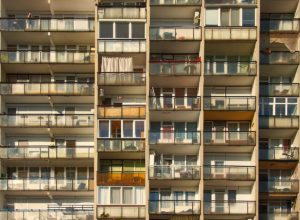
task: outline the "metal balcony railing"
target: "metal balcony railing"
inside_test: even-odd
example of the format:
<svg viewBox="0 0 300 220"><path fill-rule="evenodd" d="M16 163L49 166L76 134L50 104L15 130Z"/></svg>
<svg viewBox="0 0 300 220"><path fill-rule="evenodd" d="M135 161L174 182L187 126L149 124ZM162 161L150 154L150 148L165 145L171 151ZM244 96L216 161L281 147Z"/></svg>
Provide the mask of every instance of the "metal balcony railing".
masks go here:
<svg viewBox="0 0 300 220"><path fill-rule="evenodd" d="M201 204L200 200L149 200L149 214L156 215L160 215L164 214L169 215L169 214L180 215L199 215L201 212Z"/></svg>
<svg viewBox="0 0 300 220"><path fill-rule="evenodd" d="M197 61L178 61L172 60L174 61L151 61L150 64L150 74L154 76L158 76L162 75L163 76L167 75L171 76L175 75L176 77L177 75L184 76L200 76L201 74L201 63Z"/></svg>
<svg viewBox="0 0 300 220"><path fill-rule="evenodd" d="M98 106L98 117L101 118L119 118L117 119L124 118L138 118L136 119L145 118L146 116L146 106L140 105L124 105L122 106Z"/></svg>
<svg viewBox="0 0 300 220"><path fill-rule="evenodd" d="M146 40L144 39L99 39L98 42L98 52L101 53L108 53L110 52L115 53L113 52L120 53L142 53L146 52Z"/></svg>
<svg viewBox="0 0 300 220"><path fill-rule="evenodd" d="M156 165L154 166L150 166L149 169L149 179L158 180L168 180L172 179L181 180L199 180L201 177L201 170L200 166L194 165Z"/></svg>
<svg viewBox="0 0 300 220"><path fill-rule="evenodd" d="M268 128L281 128L294 129L299 128L299 116L294 115L288 116L272 116L263 115L259 116L259 127L263 129L263 128L267 129Z"/></svg>
<svg viewBox="0 0 300 220"><path fill-rule="evenodd" d="M0 127L93 127L94 120L92 114L20 114L12 115L0 114Z"/></svg>
<svg viewBox="0 0 300 220"><path fill-rule="evenodd" d="M206 26L205 29L205 40L250 40L252 41L257 39L257 27L247 27L242 26L232 27L234 26L228 27L220 26L212 27Z"/></svg>
<svg viewBox="0 0 300 220"><path fill-rule="evenodd" d="M235 214L244 215L255 215L256 213L256 202L254 201L245 201L231 200L233 201L228 200L224 200L222 201L216 201L204 202L204 214L207 215L217 215L221 214L228 215L237 215Z"/></svg>
<svg viewBox="0 0 300 220"><path fill-rule="evenodd" d="M259 213L259 219L262 220L278 219L279 220L299 220L299 214L298 212L282 211L278 211L278 212L271 213L273 212L265 213Z"/></svg>
<svg viewBox="0 0 300 220"><path fill-rule="evenodd" d="M178 131L162 131L160 132L150 131L149 135L149 139L150 145L159 144L188 144L199 145L200 143L200 131L188 131L184 132Z"/></svg>
<svg viewBox="0 0 300 220"><path fill-rule="evenodd" d="M117 7L108 7L104 8L99 8L98 11L99 19L146 19L146 8L132 7L123 7L125 8Z"/></svg>
<svg viewBox="0 0 300 220"><path fill-rule="evenodd" d="M259 191L265 193L296 193L296 195L299 191L299 181L296 179L292 179L282 180L277 179L273 180L269 180L267 181L261 180L259 182Z"/></svg>
<svg viewBox="0 0 300 220"><path fill-rule="evenodd" d="M256 0L205 0L205 4L208 5L251 5L256 4Z"/></svg>
<svg viewBox="0 0 300 220"><path fill-rule="evenodd" d="M289 65L299 65L299 51L294 52L294 53L283 51L273 51L269 54L268 54L261 52L260 55L260 63L263 64L275 64L284 65L282 64Z"/></svg>
<svg viewBox="0 0 300 220"><path fill-rule="evenodd" d="M205 64L205 75L212 76L216 75L219 76L225 75L226 76L255 76L257 73L257 65L256 61L206 61Z"/></svg>
<svg viewBox="0 0 300 220"><path fill-rule="evenodd" d="M31 51L26 50L12 51L3 50L1 51L0 52L0 63L7 64L15 64L22 63L20 64L29 63L37 63L46 64L50 63L59 64L90 64L94 63L94 53L89 51L85 52L73 51Z"/></svg>
<svg viewBox="0 0 300 220"><path fill-rule="evenodd" d="M93 191L94 189L94 180L92 179L67 179L45 178L28 178L24 179L18 178L0 178L0 190L3 191L25 191L23 190L30 191L73 191Z"/></svg>
<svg viewBox="0 0 300 220"><path fill-rule="evenodd" d="M16 83L0 83L0 95L61 95L84 96L93 96L94 94L94 88L93 83L54 83L56 82L50 83L24 83L18 82Z"/></svg>
<svg viewBox="0 0 300 220"><path fill-rule="evenodd" d="M3 159L65 159L88 158L94 158L94 147L92 146L78 146L70 148L65 147L49 146L17 146L13 147L9 146L0 147L0 158Z"/></svg>
<svg viewBox="0 0 300 220"><path fill-rule="evenodd" d="M166 40L171 41L169 40L175 41L194 40L201 40L201 28L189 27L150 27L150 40L156 40L154 41L161 40Z"/></svg>
<svg viewBox="0 0 300 220"><path fill-rule="evenodd" d="M298 161L299 159L299 148L297 147L286 147L288 148L282 147L270 147L272 148L264 149L259 148L259 159L262 160L270 160L289 161Z"/></svg>
<svg viewBox="0 0 300 220"><path fill-rule="evenodd" d="M256 143L256 132L254 131L204 131L204 144L207 145L220 145L239 146L237 145L244 146L254 146Z"/></svg>
<svg viewBox="0 0 300 220"><path fill-rule="evenodd" d="M137 138L112 138L106 139L100 138L102 139L98 139L98 151L101 152L144 152L145 150L145 139Z"/></svg>
<svg viewBox="0 0 300 220"><path fill-rule="evenodd" d="M141 172L135 172L131 171L133 172L97 172L97 185L100 186L106 185L107 186L144 186L145 184L145 172L139 171Z"/></svg>
<svg viewBox="0 0 300 220"><path fill-rule="evenodd" d="M189 96L185 96L181 97L177 96L176 97L168 96L159 96L153 97L151 96L149 101L150 103L150 107L149 105L150 110L160 110L164 111L171 110L180 111L193 110L200 111L201 109L201 97L195 96L196 97Z"/></svg>
<svg viewBox="0 0 300 220"><path fill-rule="evenodd" d="M264 32L299 32L300 30L300 20L298 19L261 19L261 31Z"/></svg>
<svg viewBox="0 0 300 220"><path fill-rule="evenodd" d="M168 5L197 5L197 6L201 5L202 0L151 0L150 3L151 6Z"/></svg>
<svg viewBox="0 0 300 220"><path fill-rule="evenodd" d="M146 74L144 73L125 72L113 73L101 72L103 73L98 74L99 78L99 85L114 86L142 86L146 85Z"/></svg>
<svg viewBox="0 0 300 220"><path fill-rule="evenodd" d="M282 83L278 84L272 83L267 83L263 84L260 84L260 96L268 96L266 97L273 96L299 96L299 84L297 83Z"/></svg>
<svg viewBox="0 0 300 220"><path fill-rule="evenodd" d="M117 218L126 219L141 219L146 217L145 205L135 204L137 205L97 205L97 218L104 219L102 218L109 219L113 219Z"/></svg>
<svg viewBox="0 0 300 220"><path fill-rule="evenodd" d="M204 110L209 110L228 111L255 111L256 105L256 97L254 96L205 96L204 99Z"/></svg>
<svg viewBox="0 0 300 220"><path fill-rule="evenodd" d="M207 180L219 180L248 181L254 181L256 177L256 167L254 166L238 166L228 165L220 166L204 165L203 170L204 168L204 179Z"/></svg>
<svg viewBox="0 0 300 220"><path fill-rule="evenodd" d="M61 32L93 32L95 28L94 18L0 18L0 31L29 31L44 32L48 31Z"/></svg>

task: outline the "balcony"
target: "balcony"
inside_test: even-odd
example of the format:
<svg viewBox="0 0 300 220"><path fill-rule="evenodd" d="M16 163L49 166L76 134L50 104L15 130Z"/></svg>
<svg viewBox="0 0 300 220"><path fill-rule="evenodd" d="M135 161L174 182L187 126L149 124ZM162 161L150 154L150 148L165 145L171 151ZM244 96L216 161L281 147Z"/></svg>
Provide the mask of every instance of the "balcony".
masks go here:
<svg viewBox="0 0 300 220"><path fill-rule="evenodd" d="M132 118L141 119L146 117L146 106L138 105L129 105L127 106L125 105L121 106L98 106L98 118L110 118L108 119L115 118L119 118L117 119L124 118Z"/></svg>
<svg viewBox="0 0 300 220"><path fill-rule="evenodd" d="M145 207L144 205L97 205L97 218L104 219L114 219L118 218L123 219L144 219L146 218L146 214Z"/></svg>
<svg viewBox="0 0 300 220"><path fill-rule="evenodd" d="M264 149L259 148L259 159L262 161L283 161L281 162L296 161L296 163L299 159L299 148L297 147L287 147L289 148L281 147L270 147L272 148Z"/></svg>
<svg viewBox="0 0 300 220"><path fill-rule="evenodd" d="M199 180L201 177L200 169L201 170L200 166L192 165L157 165L153 166L149 166L149 179L152 180Z"/></svg>
<svg viewBox="0 0 300 220"><path fill-rule="evenodd" d="M150 27L150 40L155 41L197 41L201 40L201 28L189 27Z"/></svg>
<svg viewBox="0 0 300 220"><path fill-rule="evenodd" d="M149 139L150 145L154 145L163 144L163 145L168 144L174 145L178 144L181 145L188 144L199 145L200 143L200 131L189 131L185 132L175 131L164 131L158 132L150 131L150 135Z"/></svg>
<svg viewBox="0 0 300 220"><path fill-rule="evenodd" d="M0 127L20 127L24 128L29 127L93 127L94 125L93 114L76 114L72 115L62 114L22 114L10 115L0 114Z"/></svg>
<svg viewBox="0 0 300 220"><path fill-rule="evenodd" d="M24 96L27 95L31 96L38 95L43 95L48 96L52 95L55 96L93 96L94 94L93 83L22 83L16 82L18 83L0 83L0 95Z"/></svg>
<svg viewBox="0 0 300 220"><path fill-rule="evenodd" d="M260 63L263 65L299 65L299 52L297 51L293 53L285 51L271 51L271 53L270 54L262 53L261 51L260 56Z"/></svg>
<svg viewBox="0 0 300 220"><path fill-rule="evenodd" d="M205 27L205 40L209 40L224 41L232 40L232 41L236 40L255 41L257 38L257 28L255 27L224 27L220 26L216 27L207 27L209 26Z"/></svg>
<svg viewBox="0 0 300 220"><path fill-rule="evenodd" d="M23 179L19 178L13 179L1 178L0 181L0 190L3 191L93 191L94 189L94 180L92 179L62 179L46 178L40 179L42 178Z"/></svg>
<svg viewBox="0 0 300 220"><path fill-rule="evenodd" d="M194 6L192 5L200 6L201 4L201 0L151 0L150 3L151 6L178 6L176 5L185 6Z"/></svg>
<svg viewBox="0 0 300 220"><path fill-rule="evenodd" d="M225 200L223 201L216 201L204 202L204 214L209 216L212 215L232 215L251 216L255 216L256 212L256 202L254 201L237 201L239 200L229 201Z"/></svg>
<svg viewBox="0 0 300 220"><path fill-rule="evenodd" d="M212 6L219 5L238 5L243 6L252 5L256 4L256 0L205 0L206 7L207 6L214 5Z"/></svg>
<svg viewBox="0 0 300 220"><path fill-rule="evenodd" d="M146 8L134 7L126 7L118 8L118 6L110 8L108 7L99 8L98 11L99 18L100 20L109 19L146 19Z"/></svg>
<svg viewBox="0 0 300 220"><path fill-rule="evenodd" d="M126 172L97 172L97 185L100 186L145 186L145 172L133 172L135 171L129 172L130 171Z"/></svg>
<svg viewBox="0 0 300 220"><path fill-rule="evenodd" d="M217 145L236 146L255 146L256 144L256 132L252 131L204 131L204 145L208 145L208 146L213 145Z"/></svg>
<svg viewBox="0 0 300 220"><path fill-rule="evenodd" d="M286 96L294 97L298 97L299 95L299 84L297 83L291 83L275 84L271 83L269 84L260 84L260 96L264 96L269 97L273 96L280 97L278 96L288 97Z"/></svg>
<svg viewBox="0 0 300 220"><path fill-rule="evenodd" d="M201 97L199 96L191 97L193 96L185 96L181 97L175 96L177 97L167 96L157 96L155 97L151 96L150 99L150 107L149 105L150 110L157 111L200 111L201 109Z"/></svg>
<svg viewBox="0 0 300 220"><path fill-rule="evenodd" d="M111 39L98 39L98 52L101 53L145 53L146 51L146 41L144 38L143 40L137 39Z"/></svg>
<svg viewBox="0 0 300 220"><path fill-rule="evenodd" d="M29 18L31 19L25 18L0 18L0 31L18 31L25 32L23 31L35 32L47 32L51 31L56 32L94 32L94 18L60 18L62 19L54 18Z"/></svg>
<svg viewBox="0 0 300 220"><path fill-rule="evenodd" d="M108 86L145 86L146 84L146 75L145 73L127 72L111 73L105 72L101 72L103 73L98 74L98 83L99 85Z"/></svg>
<svg viewBox="0 0 300 220"><path fill-rule="evenodd" d="M0 147L0 158L3 159L85 159L94 158L94 147L77 146L73 148L64 148L66 147L61 148L56 146L27 146L29 147L18 146L16 147L6 146L4 147Z"/></svg>
<svg viewBox="0 0 300 220"><path fill-rule="evenodd" d="M261 32L281 33L298 33L300 29L299 20L300 19L261 19Z"/></svg>
<svg viewBox="0 0 300 220"><path fill-rule="evenodd" d="M149 214L152 215L199 215L201 212L201 205L200 200L149 200Z"/></svg>
<svg viewBox="0 0 300 220"><path fill-rule="evenodd" d="M256 105L256 97L254 96L205 96L204 99L204 110L209 111L255 111Z"/></svg>
<svg viewBox="0 0 300 220"><path fill-rule="evenodd" d="M205 64L205 76L232 76L256 76L257 72L257 63L254 61L226 61L206 61Z"/></svg>
<svg viewBox="0 0 300 220"><path fill-rule="evenodd" d="M298 220L299 218L299 213L297 212L292 212L286 211L288 212L281 211L283 212L278 211L278 212L275 211L274 213L268 212L270 213L259 213L259 219L262 220L270 220L268 219L277 220Z"/></svg>
<svg viewBox="0 0 300 220"><path fill-rule="evenodd" d="M299 116L294 115L288 116L271 116L262 115L264 116L259 116L259 127L262 129L280 129L278 128L285 129L298 129L299 127Z"/></svg>
<svg viewBox="0 0 300 220"><path fill-rule="evenodd" d="M295 196L298 194L299 190L299 182L297 179L279 180L278 180L274 179L276 180L263 181L265 180L260 180L259 185L259 189L260 193L281 194L291 194Z"/></svg>
<svg viewBox="0 0 300 220"><path fill-rule="evenodd" d="M120 152L124 153L129 152L129 153L138 152L144 152L145 150L145 139L136 138L112 138L106 139L100 138L102 139L98 139L98 152L114 152L118 153Z"/></svg>

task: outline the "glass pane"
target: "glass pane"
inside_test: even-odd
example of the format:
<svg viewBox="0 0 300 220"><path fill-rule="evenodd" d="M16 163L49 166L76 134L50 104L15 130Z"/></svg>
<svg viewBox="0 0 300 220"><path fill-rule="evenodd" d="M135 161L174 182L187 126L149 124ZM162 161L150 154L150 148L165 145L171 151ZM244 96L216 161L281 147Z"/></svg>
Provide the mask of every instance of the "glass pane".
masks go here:
<svg viewBox="0 0 300 220"><path fill-rule="evenodd" d="M100 23L100 38L113 38L113 23L103 22L105 23Z"/></svg>
<svg viewBox="0 0 300 220"><path fill-rule="evenodd" d="M145 24L143 23L132 23L132 38L145 38Z"/></svg>
<svg viewBox="0 0 300 220"><path fill-rule="evenodd" d="M129 38L129 23L122 22L118 22L117 24L116 22L116 38Z"/></svg>
<svg viewBox="0 0 300 220"><path fill-rule="evenodd" d="M218 9L207 9L206 12L206 25L211 26L217 26L218 24Z"/></svg>
<svg viewBox="0 0 300 220"><path fill-rule="evenodd" d="M255 9L243 9L243 26L255 26Z"/></svg>

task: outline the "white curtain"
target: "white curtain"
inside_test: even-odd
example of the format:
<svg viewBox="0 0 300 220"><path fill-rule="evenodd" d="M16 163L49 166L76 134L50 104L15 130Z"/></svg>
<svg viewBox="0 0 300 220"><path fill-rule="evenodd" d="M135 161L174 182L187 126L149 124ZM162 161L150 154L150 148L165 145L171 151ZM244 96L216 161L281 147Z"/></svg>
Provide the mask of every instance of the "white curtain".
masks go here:
<svg viewBox="0 0 300 220"><path fill-rule="evenodd" d="M109 201L109 188L107 187L98 187L98 204L103 205L111 203Z"/></svg>
<svg viewBox="0 0 300 220"><path fill-rule="evenodd" d="M133 72L133 61L132 57L102 57L101 70L101 72Z"/></svg>
<svg viewBox="0 0 300 220"><path fill-rule="evenodd" d="M144 205L145 203L145 188L143 187L136 187L135 190L135 204L140 205Z"/></svg>

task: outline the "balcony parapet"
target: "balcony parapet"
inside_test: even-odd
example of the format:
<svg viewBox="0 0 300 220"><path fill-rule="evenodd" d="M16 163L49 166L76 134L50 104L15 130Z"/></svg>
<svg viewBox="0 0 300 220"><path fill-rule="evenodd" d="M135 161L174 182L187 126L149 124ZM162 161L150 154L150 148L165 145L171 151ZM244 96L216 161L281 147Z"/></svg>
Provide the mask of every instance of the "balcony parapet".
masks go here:
<svg viewBox="0 0 300 220"><path fill-rule="evenodd" d="M144 186L145 184L145 172L141 172L143 171L139 172L97 172L97 185L100 186L126 186Z"/></svg>
<svg viewBox="0 0 300 220"><path fill-rule="evenodd" d="M201 29L200 27L194 28L196 27L173 27L169 26L171 27L150 27L150 40L157 41L197 41L201 40Z"/></svg>
<svg viewBox="0 0 300 220"><path fill-rule="evenodd" d="M201 212L201 204L200 200L149 200L149 214L152 215L171 215L169 214L178 215L199 215Z"/></svg>
<svg viewBox="0 0 300 220"><path fill-rule="evenodd" d="M171 144L178 144L182 145L186 144L199 145L200 143L200 131L188 131L184 132L176 131L164 131L158 132L150 131L149 136L150 136L149 139L150 145Z"/></svg>
<svg viewBox="0 0 300 220"><path fill-rule="evenodd" d="M299 51L297 51L293 53L285 51L272 51L271 53L267 54L263 52L260 53L260 64L267 65L299 65Z"/></svg>
<svg viewBox="0 0 300 220"><path fill-rule="evenodd" d="M146 40L144 39L98 39L98 52L101 53L145 53L146 51Z"/></svg>
<svg viewBox="0 0 300 220"><path fill-rule="evenodd" d="M275 128L281 129L285 128L290 129L298 129L299 127L299 116L295 115L287 116L277 116L269 115L271 116L266 115L263 115L259 116L259 127L262 129L277 129Z"/></svg>
<svg viewBox="0 0 300 220"><path fill-rule="evenodd" d="M140 7L123 7L117 6L115 7L102 7L98 9L98 13L99 17L100 20L111 19L146 19L146 8Z"/></svg>
<svg viewBox="0 0 300 220"><path fill-rule="evenodd" d="M299 95L299 84L297 83L283 83L279 84L271 83L263 83L265 84L260 84L260 96L267 96L265 97L274 96L282 96L286 97L287 96L291 96L298 97Z"/></svg>
<svg viewBox="0 0 300 220"><path fill-rule="evenodd" d="M222 215L220 214L227 215L251 215L251 216L256 214L256 202L254 201L241 201L237 200L233 201L229 201L223 200L225 201L216 201L204 202L204 214L207 215Z"/></svg>
<svg viewBox="0 0 300 220"><path fill-rule="evenodd" d="M132 72L103 72L98 74L99 78L99 82L98 83L99 85L110 86L144 86L146 83L146 73Z"/></svg>
<svg viewBox="0 0 300 220"><path fill-rule="evenodd" d="M299 159L299 148L297 147L286 147L288 148L282 147L270 147L272 148L264 149L259 149L259 159L263 161L269 161L267 160L274 161L298 161Z"/></svg>
<svg viewBox="0 0 300 220"><path fill-rule="evenodd" d="M236 146L240 145L241 146L252 146L256 145L256 132L254 131L204 131L204 141L205 139L204 145L221 145Z"/></svg>
<svg viewBox="0 0 300 220"><path fill-rule="evenodd" d="M256 97L254 96L205 96L204 99L204 110L208 110L210 111L214 110L219 111L255 111L256 107Z"/></svg>
<svg viewBox="0 0 300 220"><path fill-rule="evenodd" d="M205 76L256 76L257 72L257 62L255 61L235 61L237 62L229 61L206 61L205 64Z"/></svg>
<svg viewBox="0 0 300 220"><path fill-rule="evenodd" d="M190 96L184 96L180 97L178 96L174 97L162 96L150 96L150 107L149 105L150 110L167 111L200 111L201 109L201 97L199 96L194 96L196 97Z"/></svg>
<svg viewBox="0 0 300 220"><path fill-rule="evenodd" d="M235 5L242 6L252 6L257 4L256 0L220 0L222 1L218 0L205 0L205 5L208 6L224 5L228 6L226 5L230 5L237 6Z"/></svg>
<svg viewBox="0 0 300 220"><path fill-rule="evenodd" d="M259 185L259 191L262 193L277 193L282 194L286 193L291 194L298 194L299 190L299 180L295 179L282 180L278 180L274 179L276 180L272 180L266 181L260 180Z"/></svg>
<svg viewBox="0 0 300 220"><path fill-rule="evenodd" d="M144 152L145 150L145 139L141 138L99 138L97 142L98 142L98 152Z"/></svg>
<svg viewBox="0 0 300 220"><path fill-rule="evenodd" d="M298 33L300 30L300 20L298 19L275 19L269 18L271 19L261 19L261 32L280 33Z"/></svg>
<svg viewBox="0 0 300 220"><path fill-rule="evenodd" d="M205 40L227 40L248 40L253 41L257 39L257 27L245 27L241 26L233 27L234 26L228 27L224 27L220 26L212 27L206 26L205 29Z"/></svg>
<svg viewBox="0 0 300 220"><path fill-rule="evenodd" d="M174 179L179 180L199 180L201 177L201 170L200 166L194 165L156 165L154 166L150 166L149 169L149 179L152 180L170 180Z"/></svg>
<svg viewBox="0 0 300 220"><path fill-rule="evenodd" d="M150 61L150 75L155 76L200 76L201 74L201 63L198 61L175 61L177 60L169 61L165 61L167 60L161 61L156 61L152 60L154 61Z"/></svg>
<svg viewBox="0 0 300 220"><path fill-rule="evenodd" d="M151 6L178 6L176 5L185 6L200 6L202 2L201 0L170 0L172 1L166 0L151 0L150 3Z"/></svg>
<svg viewBox="0 0 300 220"><path fill-rule="evenodd" d="M141 119L146 117L146 106L144 105L124 105L122 106L98 106L98 118L119 118L117 119L124 118L134 118Z"/></svg>
<svg viewBox="0 0 300 220"><path fill-rule="evenodd" d="M142 219L146 218L146 209L145 205L97 205L97 218L102 219L114 219L118 218L123 219Z"/></svg>
<svg viewBox="0 0 300 220"><path fill-rule="evenodd" d="M259 219L262 220L276 219L281 220L279 219L290 220L299 220L299 214L298 212L280 211L282 212L278 211L279 212L274 211L276 212L263 213L259 213Z"/></svg>

